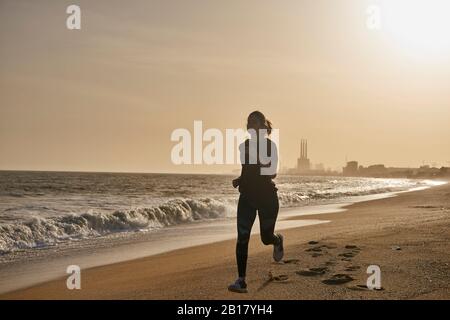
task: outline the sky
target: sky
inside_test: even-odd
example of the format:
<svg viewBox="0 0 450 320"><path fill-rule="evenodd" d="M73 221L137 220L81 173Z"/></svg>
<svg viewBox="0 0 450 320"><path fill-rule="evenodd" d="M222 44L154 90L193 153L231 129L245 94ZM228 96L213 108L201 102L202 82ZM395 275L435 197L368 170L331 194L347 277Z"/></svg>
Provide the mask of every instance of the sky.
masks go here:
<svg viewBox="0 0 450 320"><path fill-rule="evenodd" d="M226 173L238 167L229 165L174 165L171 160L171 151L175 144L170 138L175 129L186 128L192 131L194 120L202 120L204 128L245 128L247 114L256 109L262 111L280 131L280 166L293 167L300 152L300 138L308 139L308 155L313 163L323 163L333 169L341 168L347 160L356 160L365 165L383 163L388 166L450 165L450 23L444 12L450 12L448 1L362 0L329 1L325 0L230 0L224 1L196 0L125 1L108 0L70 1L60 0L0 0L0 170L50 170L148 172L187 172ZM68 30L66 7L75 3L81 7L81 30ZM373 5L380 9L381 25L375 29L367 28L368 7Z"/></svg>

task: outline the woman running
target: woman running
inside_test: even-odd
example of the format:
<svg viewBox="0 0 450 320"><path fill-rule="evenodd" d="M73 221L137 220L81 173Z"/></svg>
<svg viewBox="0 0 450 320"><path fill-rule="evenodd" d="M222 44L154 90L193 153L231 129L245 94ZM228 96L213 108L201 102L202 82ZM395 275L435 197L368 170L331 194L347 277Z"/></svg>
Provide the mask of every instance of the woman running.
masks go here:
<svg viewBox="0 0 450 320"><path fill-rule="evenodd" d="M248 116L247 123L247 129L250 134L250 138L240 145L240 150L242 167L241 176L233 181L233 188L239 186L240 195L238 204L237 215L237 229L238 235L236 247L236 255L238 274L238 279L227 288L232 292L247 293L247 285L245 281L248 252L248 246L252 227L258 211L260 226L260 234L262 242L266 245L274 245L273 257L276 262L280 261L283 257L284 252L283 247L283 238L281 234L274 234L275 225L279 209L279 205L276 184L272 181L276 176L276 170L278 162L278 156L276 144L268 138L272 130L272 124L260 111L254 111ZM260 154L266 155L270 162L261 161L259 150L260 147L267 148L268 151ZM276 168L273 170L265 170L263 169Z"/></svg>

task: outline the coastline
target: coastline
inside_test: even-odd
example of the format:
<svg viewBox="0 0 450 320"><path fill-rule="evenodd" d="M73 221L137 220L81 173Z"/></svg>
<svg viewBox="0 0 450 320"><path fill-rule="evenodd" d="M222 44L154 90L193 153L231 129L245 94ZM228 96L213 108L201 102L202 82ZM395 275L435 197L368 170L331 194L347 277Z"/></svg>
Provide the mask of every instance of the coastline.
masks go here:
<svg viewBox="0 0 450 320"><path fill-rule="evenodd" d="M155 230L151 232L116 233L94 239L90 238L84 239L74 242L64 242L56 246L49 246L15 252L11 255L3 257L0 261L0 294L18 290L36 285L66 276L66 268L70 265L77 265L83 270L137 259L186 248L234 239L236 235L235 218L195 221L188 224L181 224ZM277 225L277 230L282 230L329 222L329 220L323 220L314 219L318 215L346 211L345 207L354 203L391 197L403 192L409 192L410 190L398 191L352 196L323 204L309 204L299 207L284 207L280 209ZM251 234L257 235L259 231L259 222L257 218ZM307 219L298 219L304 215L312 216Z"/></svg>
<svg viewBox="0 0 450 320"><path fill-rule="evenodd" d="M146 257L82 270L82 290L68 291L65 284L66 277L50 281L1 295L0 299L196 299L294 299L354 297L376 298L403 297L409 298L430 297L450 299L448 272L438 271L448 266L450 259L448 244L449 236L441 231L449 228L449 205L450 185L446 184L424 190L401 193L394 197L355 203L348 206L344 212L313 215L290 216L289 220L313 219L331 222L283 230L286 240L286 264L271 263L271 248L262 246L257 236L251 237L248 281L250 288L249 294L239 295L226 292L226 285L235 278L234 240L228 240L194 246ZM414 260L426 260L439 269L430 275L439 274L443 281L435 280L424 285L420 280L421 287L428 288L427 296L409 286L407 292L391 278L396 278L396 272L391 270L397 259L404 258L405 254L409 257L404 266L407 270L418 267ZM369 260L381 265L384 279L390 280L387 284L383 283L384 290L376 292L355 287L349 289L350 285L362 284L367 277L365 267ZM355 280L346 285L326 286L319 281L344 268L348 268L348 264L358 264L358 268L351 274ZM420 242L423 237L433 237L434 248L439 247L443 252L428 252L407 244L409 250L392 251L391 246L405 246L405 241ZM334 263L325 274L315 277L303 277L295 273L300 270L328 263ZM355 245L361 250L349 261L342 261L339 255L344 253L348 244ZM320 256L312 257L308 241L317 240L321 248ZM285 282L268 281L268 271L274 274L286 274L289 279ZM415 280L418 284L418 275L405 278L404 273L400 272L401 281ZM421 248L431 245L424 239Z"/></svg>

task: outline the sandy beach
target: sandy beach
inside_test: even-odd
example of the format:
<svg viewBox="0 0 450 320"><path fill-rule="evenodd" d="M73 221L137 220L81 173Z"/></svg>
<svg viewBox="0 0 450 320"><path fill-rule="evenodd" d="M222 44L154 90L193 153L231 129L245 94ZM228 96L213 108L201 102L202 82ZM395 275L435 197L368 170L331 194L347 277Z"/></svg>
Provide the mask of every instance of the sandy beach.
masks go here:
<svg viewBox="0 0 450 320"><path fill-rule="evenodd" d="M450 299L450 184L424 190L402 193L394 197L352 204L344 212L290 218L330 220L329 223L285 230L285 257L282 263L272 262L272 246L264 247L257 236L251 238L247 281L249 286L249 294L228 293L226 287L236 276L234 253L234 241L225 241L183 249L130 261L82 270L82 290L67 290L65 277L60 279L1 295L0 299ZM366 270L369 265L379 265L381 272L381 290L368 290L364 286L368 277ZM349 280L345 283L335 284L336 278Z"/></svg>

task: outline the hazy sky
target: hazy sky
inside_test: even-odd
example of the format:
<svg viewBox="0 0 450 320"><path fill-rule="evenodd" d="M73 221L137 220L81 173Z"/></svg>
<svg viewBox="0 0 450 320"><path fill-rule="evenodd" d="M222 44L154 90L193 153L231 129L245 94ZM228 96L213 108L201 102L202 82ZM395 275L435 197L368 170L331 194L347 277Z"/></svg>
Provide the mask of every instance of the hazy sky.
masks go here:
<svg viewBox="0 0 450 320"><path fill-rule="evenodd" d="M280 131L280 156L283 166L293 166L299 153L300 138L308 138L310 160L334 168L343 166L346 158L360 161L363 165L378 163L395 166L418 166L423 162L450 166L450 26L440 14L448 1L420 1L430 7L415 10L387 7L386 1L272 0L182 0L140 1L90 0L86 1L0 0L0 169L166 172L230 172L233 166L174 166L169 156L175 143L170 141L170 133L177 128L193 129L193 120L202 120L206 128L243 128L247 114L255 109L262 110ZM368 30L366 10L369 4L378 4L386 13L380 30ZM66 7L71 4L79 4L82 12L82 30L66 30ZM411 18L407 12L419 15Z"/></svg>

